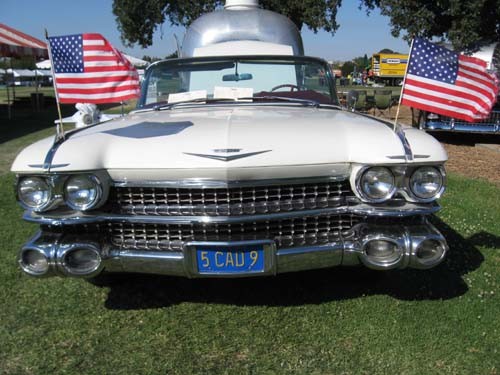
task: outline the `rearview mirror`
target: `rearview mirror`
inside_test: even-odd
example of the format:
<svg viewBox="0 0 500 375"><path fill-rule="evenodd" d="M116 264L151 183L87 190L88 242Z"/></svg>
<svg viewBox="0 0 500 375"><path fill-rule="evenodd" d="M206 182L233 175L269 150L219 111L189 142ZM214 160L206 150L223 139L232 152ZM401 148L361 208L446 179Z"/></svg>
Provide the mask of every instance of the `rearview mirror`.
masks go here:
<svg viewBox="0 0 500 375"><path fill-rule="evenodd" d="M253 79L253 78L252 74L246 73L242 73L240 74L228 74L223 76L222 79L222 80L226 82L229 81L236 81L236 82L244 80L249 80Z"/></svg>

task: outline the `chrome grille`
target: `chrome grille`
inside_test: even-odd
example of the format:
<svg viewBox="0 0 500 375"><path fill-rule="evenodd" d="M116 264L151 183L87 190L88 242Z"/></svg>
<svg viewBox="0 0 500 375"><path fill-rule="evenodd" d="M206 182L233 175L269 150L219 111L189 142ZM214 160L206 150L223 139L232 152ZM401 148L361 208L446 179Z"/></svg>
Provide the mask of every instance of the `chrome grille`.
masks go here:
<svg viewBox="0 0 500 375"><path fill-rule="evenodd" d="M190 216L229 216L262 214L326 208L339 206L345 203L345 198L353 195L348 181L332 182L260 186L219 188L168 188L146 187L116 187L112 189L110 200L113 212L128 215Z"/></svg>
<svg viewBox="0 0 500 375"><path fill-rule="evenodd" d="M263 221L243 223L181 224L149 224L127 223L110 223L100 228L101 233L105 231L112 245L122 249L172 251L180 251L185 243L191 241L234 241L271 239L275 241L278 248L317 245L339 240L353 235L352 230L353 226L359 222L361 218L351 215L332 215L328 216L318 216L268 221Z"/></svg>
<svg viewBox="0 0 500 375"><path fill-rule="evenodd" d="M443 123L447 123L451 124L474 127L475 126L490 126L493 128L500 126L500 110L492 110L490 114L487 118L480 120L476 120L472 123L457 119L451 118L452 117L441 116L440 118Z"/></svg>

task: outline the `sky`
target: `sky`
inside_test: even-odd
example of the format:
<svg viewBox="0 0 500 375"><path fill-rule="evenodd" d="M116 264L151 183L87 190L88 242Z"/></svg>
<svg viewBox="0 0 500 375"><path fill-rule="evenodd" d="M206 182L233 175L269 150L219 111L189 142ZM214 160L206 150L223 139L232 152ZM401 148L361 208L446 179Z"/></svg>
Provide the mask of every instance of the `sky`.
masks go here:
<svg viewBox="0 0 500 375"><path fill-rule="evenodd" d="M100 33L112 44L118 49L128 54L141 58L145 55L157 57L165 57L176 50L174 33L182 40L185 30L181 27L173 27L167 23L158 28L154 36L153 45L145 50L139 47L127 48L122 44L116 22L112 10L112 0L87 0L78 2L73 0L0 0L0 22L42 40L46 38L43 30L47 29L50 36L77 34L89 32ZM344 0L342 6L337 15L337 22L341 26L334 35L322 31L316 34L304 27L302 33L306 55L321 57L327 60L346 61L365 54L369 56L385 48L404 53L409 51L408 43L400 38L394 38L390 33L389 19L375 10L367 17L365 10L358 9L359 0Z"/></svg>

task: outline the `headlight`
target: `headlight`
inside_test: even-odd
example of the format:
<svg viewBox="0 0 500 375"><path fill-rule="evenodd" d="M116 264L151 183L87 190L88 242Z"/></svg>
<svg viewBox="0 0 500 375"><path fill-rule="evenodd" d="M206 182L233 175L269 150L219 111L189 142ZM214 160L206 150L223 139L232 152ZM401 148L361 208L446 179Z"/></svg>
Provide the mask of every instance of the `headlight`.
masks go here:
<svg viewBox="0 0 500 375"><path fill-rule="evenodd" d="M50 204L52 195L51 189L47 182L43 178L37 177L25 177L19 181L17 188L17 195L19 200L24 207L30 209L37 211L41 211Z"/></svg>
<svg viewBox="0 0 500 375"><path fill-rule="evenodd" d="M100 182L94 175L77 175L69 177L65 184L64 191L65 201L68 206L75 210L87 210L93 208L98 204L102 194L102 190Z"/></svg>
<svg viewBox="0 0 500 375"><path fill-rule="evenodd" d="M373 167L366 170L362 175L359 181L359 185L360 193L368 200L375 202L381 202L390 198L395 193L395 181L394 176L388 168L382 167Z"/></svg>
<svg viewBox="0 0 500 375"><path fill-rule="evenodd" d="M443 185L443 177L441 173L437 168L433 167L420 167L414 171L410 179L410 188L413 194L418 198L426 200L431 199L435 197L441 192Z"/></svg>

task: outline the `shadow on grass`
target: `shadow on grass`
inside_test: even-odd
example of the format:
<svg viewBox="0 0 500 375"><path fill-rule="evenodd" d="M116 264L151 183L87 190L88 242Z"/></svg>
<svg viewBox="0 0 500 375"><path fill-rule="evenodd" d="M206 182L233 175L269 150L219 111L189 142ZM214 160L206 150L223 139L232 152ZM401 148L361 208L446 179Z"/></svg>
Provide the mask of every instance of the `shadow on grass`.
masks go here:
<svg viewBox="0 0 500 375"><path fill-rule="evenodd" d="M45 98L46 102L43 109L39 112L35 112L28 98L18 98L11 107L11 119L8 118L8 110L6 104L0 104L0 144L41 130L53 127L55 132L55 120L59 117L57 108L54 98ZM72 116L77 110L74 104L63 104L61 107L61 113L63 118ZM117 103L99 104L99 110L104 111L112 109L113 112L120 113L122 108Z"/></svg>
<svg viewBox="0 0 500 375"><path fill-rule="evenodd" d="M47 128L56 127L54 122L58 117L58 113L56 105L52 102L48 104L39 112L35 112L30 104L16 102L11 108L11 118L9 119L6 105L0 105L0 144ZM63 105L61 107L62 117L70 116L76 112L74 105Z"/></svg>
<svg viewBox="0 0 500 375"><path fill-rule="evenodd" d="M498 243L500 239L484 233L476 235L467 240L437 218L432 218L433 222L446 237L450 246L450 251L445 262L434 269L423 271L409 269L399 271L379 272L371 271L362 267L343 267L279 275L275 277L240 279L198 279L192 280L181 278L140 275L121 275L111 283L108 298L105 304L107 308L121 310L162 308L183 302L218 303L240 305L291 306L307 304L315 304L356 298L369 295L388 295L399 300L426 300L451 299L466 293L468 288L462 277L469 272L478 268L484 259L481 253L476 249L474 245Z"/></svg>
<svg viewBox="0 0 500 375"><path fill-rule="evenodd" d="M500 144L500 134L484 134L466 133L440 132L436 132L428 131L431 135L441 142L454 145L464 145L473 146L476 144Z"/></svg>

